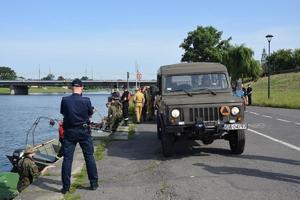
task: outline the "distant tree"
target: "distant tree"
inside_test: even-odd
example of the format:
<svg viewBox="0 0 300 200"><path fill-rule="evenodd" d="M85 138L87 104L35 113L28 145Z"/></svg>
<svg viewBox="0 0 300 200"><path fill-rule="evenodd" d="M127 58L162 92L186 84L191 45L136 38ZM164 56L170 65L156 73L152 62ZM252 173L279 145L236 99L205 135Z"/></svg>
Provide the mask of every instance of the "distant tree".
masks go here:
<svg viewBox="0 0 300 200"><path fill-rule="evenodd" d="M260 75L261 71L261 67L258 61L255 60L253 56L254 55L253 51L249 48L244 46L245 45L240 45L236 46L233 46L229 48L227 52L224 56L223 62L227 67L229 73L231 77L232 81L234 81L240 78L256 78Z"/></svg>
<svg viewBox="0 0 300 200"><path fill-rule="evenodd" d="M80 79L83 80L87 80L90 79L86 76L84 76Z"/></svg>
<svg viewBox="0 0 300 200"><path fill-rule="evenodd" d="M51 74L46 75L48 76L42 78L41 80L54 80L55 76L54 75L50 73Z"/></svg>
<svg viewBox="0 0 300 200"><path fill-rule="evenodd" d="M294 65L298 68L300 68L300 49L295 49L293 53L294 63Z"/></svg>
<svg viewBox="0 0 300 200"><path fill-rule="evenodd" d="M66 79L62 76L58 76L57 80L62 81L60 80L64 80Z"/></svg>
<svg viewBox="0 0 300 200"><path fill-rule="evenodd" d="M0 67L0 80L15 80L17 77L16 72L9 67L1 66Z"/></svg>
<svg viewBox="0 0 300 200"><path fill-rule="evenodd" d="M295 64L293 56L293 53L291 49L281 49L273 53L268 57L267 58L267 66L270 66L271 72L274 71L281 71L295 68Z"/></svg>
<svg viewBox="0 0 300 200"><path fill-rule="evenodd" d="M25 80L25 77L21 76L17 77L18 80Z"/></svg>
<svg viewBox="0 0 300 200"><path fill-rule="evenodd" d="M189 32L187 38L184 39L183 43L180 44L180 47L184 49L184 53L181 59L182 62L222 62L223 56L226 51L229 47L229 41L231 40L231 36L228 40L222 40L221 35L222 37L222 32L218 30L211 26L206 27L198 26L196 30Z"/></svg>

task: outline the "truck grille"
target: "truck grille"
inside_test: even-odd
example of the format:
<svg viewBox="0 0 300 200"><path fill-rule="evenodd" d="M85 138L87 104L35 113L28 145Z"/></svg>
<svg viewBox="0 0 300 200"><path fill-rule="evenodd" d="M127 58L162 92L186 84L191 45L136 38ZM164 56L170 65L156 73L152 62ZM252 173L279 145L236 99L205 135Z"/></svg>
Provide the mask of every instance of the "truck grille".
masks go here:
<svg viewBox="0 0 300 200"><path fill-rule="evenodd" d="M219 112L219 107L202 107L198 108L190 108L189 111L189 118L190 122L203 121L218 121L220 119Z"/></svg>

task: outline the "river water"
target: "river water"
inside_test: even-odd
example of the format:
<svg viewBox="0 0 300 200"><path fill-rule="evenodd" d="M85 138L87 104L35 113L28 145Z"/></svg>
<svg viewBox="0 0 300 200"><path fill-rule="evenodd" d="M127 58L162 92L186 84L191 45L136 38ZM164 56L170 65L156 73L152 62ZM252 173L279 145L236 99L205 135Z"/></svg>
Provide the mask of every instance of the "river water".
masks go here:
<svg viewBox="0 0 300 200"><path fill-rule="evenodd" d="M52 118L62 119L62 115L59 113L60 109L60 103L62 97L70 94L37 94L33 95L20 96L8 95L0 95L0 171L10 171L11 165L6 156L7 154L11 155L16 148L21 148L26 146L26 132L32 125L37 117L41 116L54 117ZM48 120L42 120L38 125L35 136L35 143L38 144L44 141L58 137L58 126L51 127ZM99 121L101 117L100 116L106 115L107 111L105 104L109 95L110 94L88 93L83 95L91 98L92 105L100 112L98 113L94 113L92 121ZM32 143L31 137L28 143Z"/></svg>

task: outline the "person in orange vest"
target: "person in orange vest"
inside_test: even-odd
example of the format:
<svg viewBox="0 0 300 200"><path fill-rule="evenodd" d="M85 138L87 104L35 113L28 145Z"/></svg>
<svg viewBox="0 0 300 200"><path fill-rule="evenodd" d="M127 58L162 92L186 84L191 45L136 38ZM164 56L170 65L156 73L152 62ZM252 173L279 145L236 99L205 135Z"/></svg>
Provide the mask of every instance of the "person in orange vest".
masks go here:
<svg viewBox="0 0 300 200"><path fill-rule="evenodd" d="M141 119L142 109L145 102L144 94L142 93L140 88L137 88L136 91L136 93L133 100L134 100L135 105L135 109L136 119L137 123L140 123L141 121Z"/></svg>

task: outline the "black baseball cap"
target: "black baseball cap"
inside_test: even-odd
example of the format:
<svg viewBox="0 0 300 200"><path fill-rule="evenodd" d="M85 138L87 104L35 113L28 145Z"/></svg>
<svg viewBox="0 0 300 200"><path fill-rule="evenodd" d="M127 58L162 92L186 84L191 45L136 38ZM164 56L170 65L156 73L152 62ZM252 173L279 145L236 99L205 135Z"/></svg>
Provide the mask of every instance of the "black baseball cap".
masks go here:
<svg viewBox="0 0 300 200"><path fill-rule="evenodd" d="M77 78L73 80L71 84L73 87L82 87L83 85L82 81L79 79Z"/></svg>

